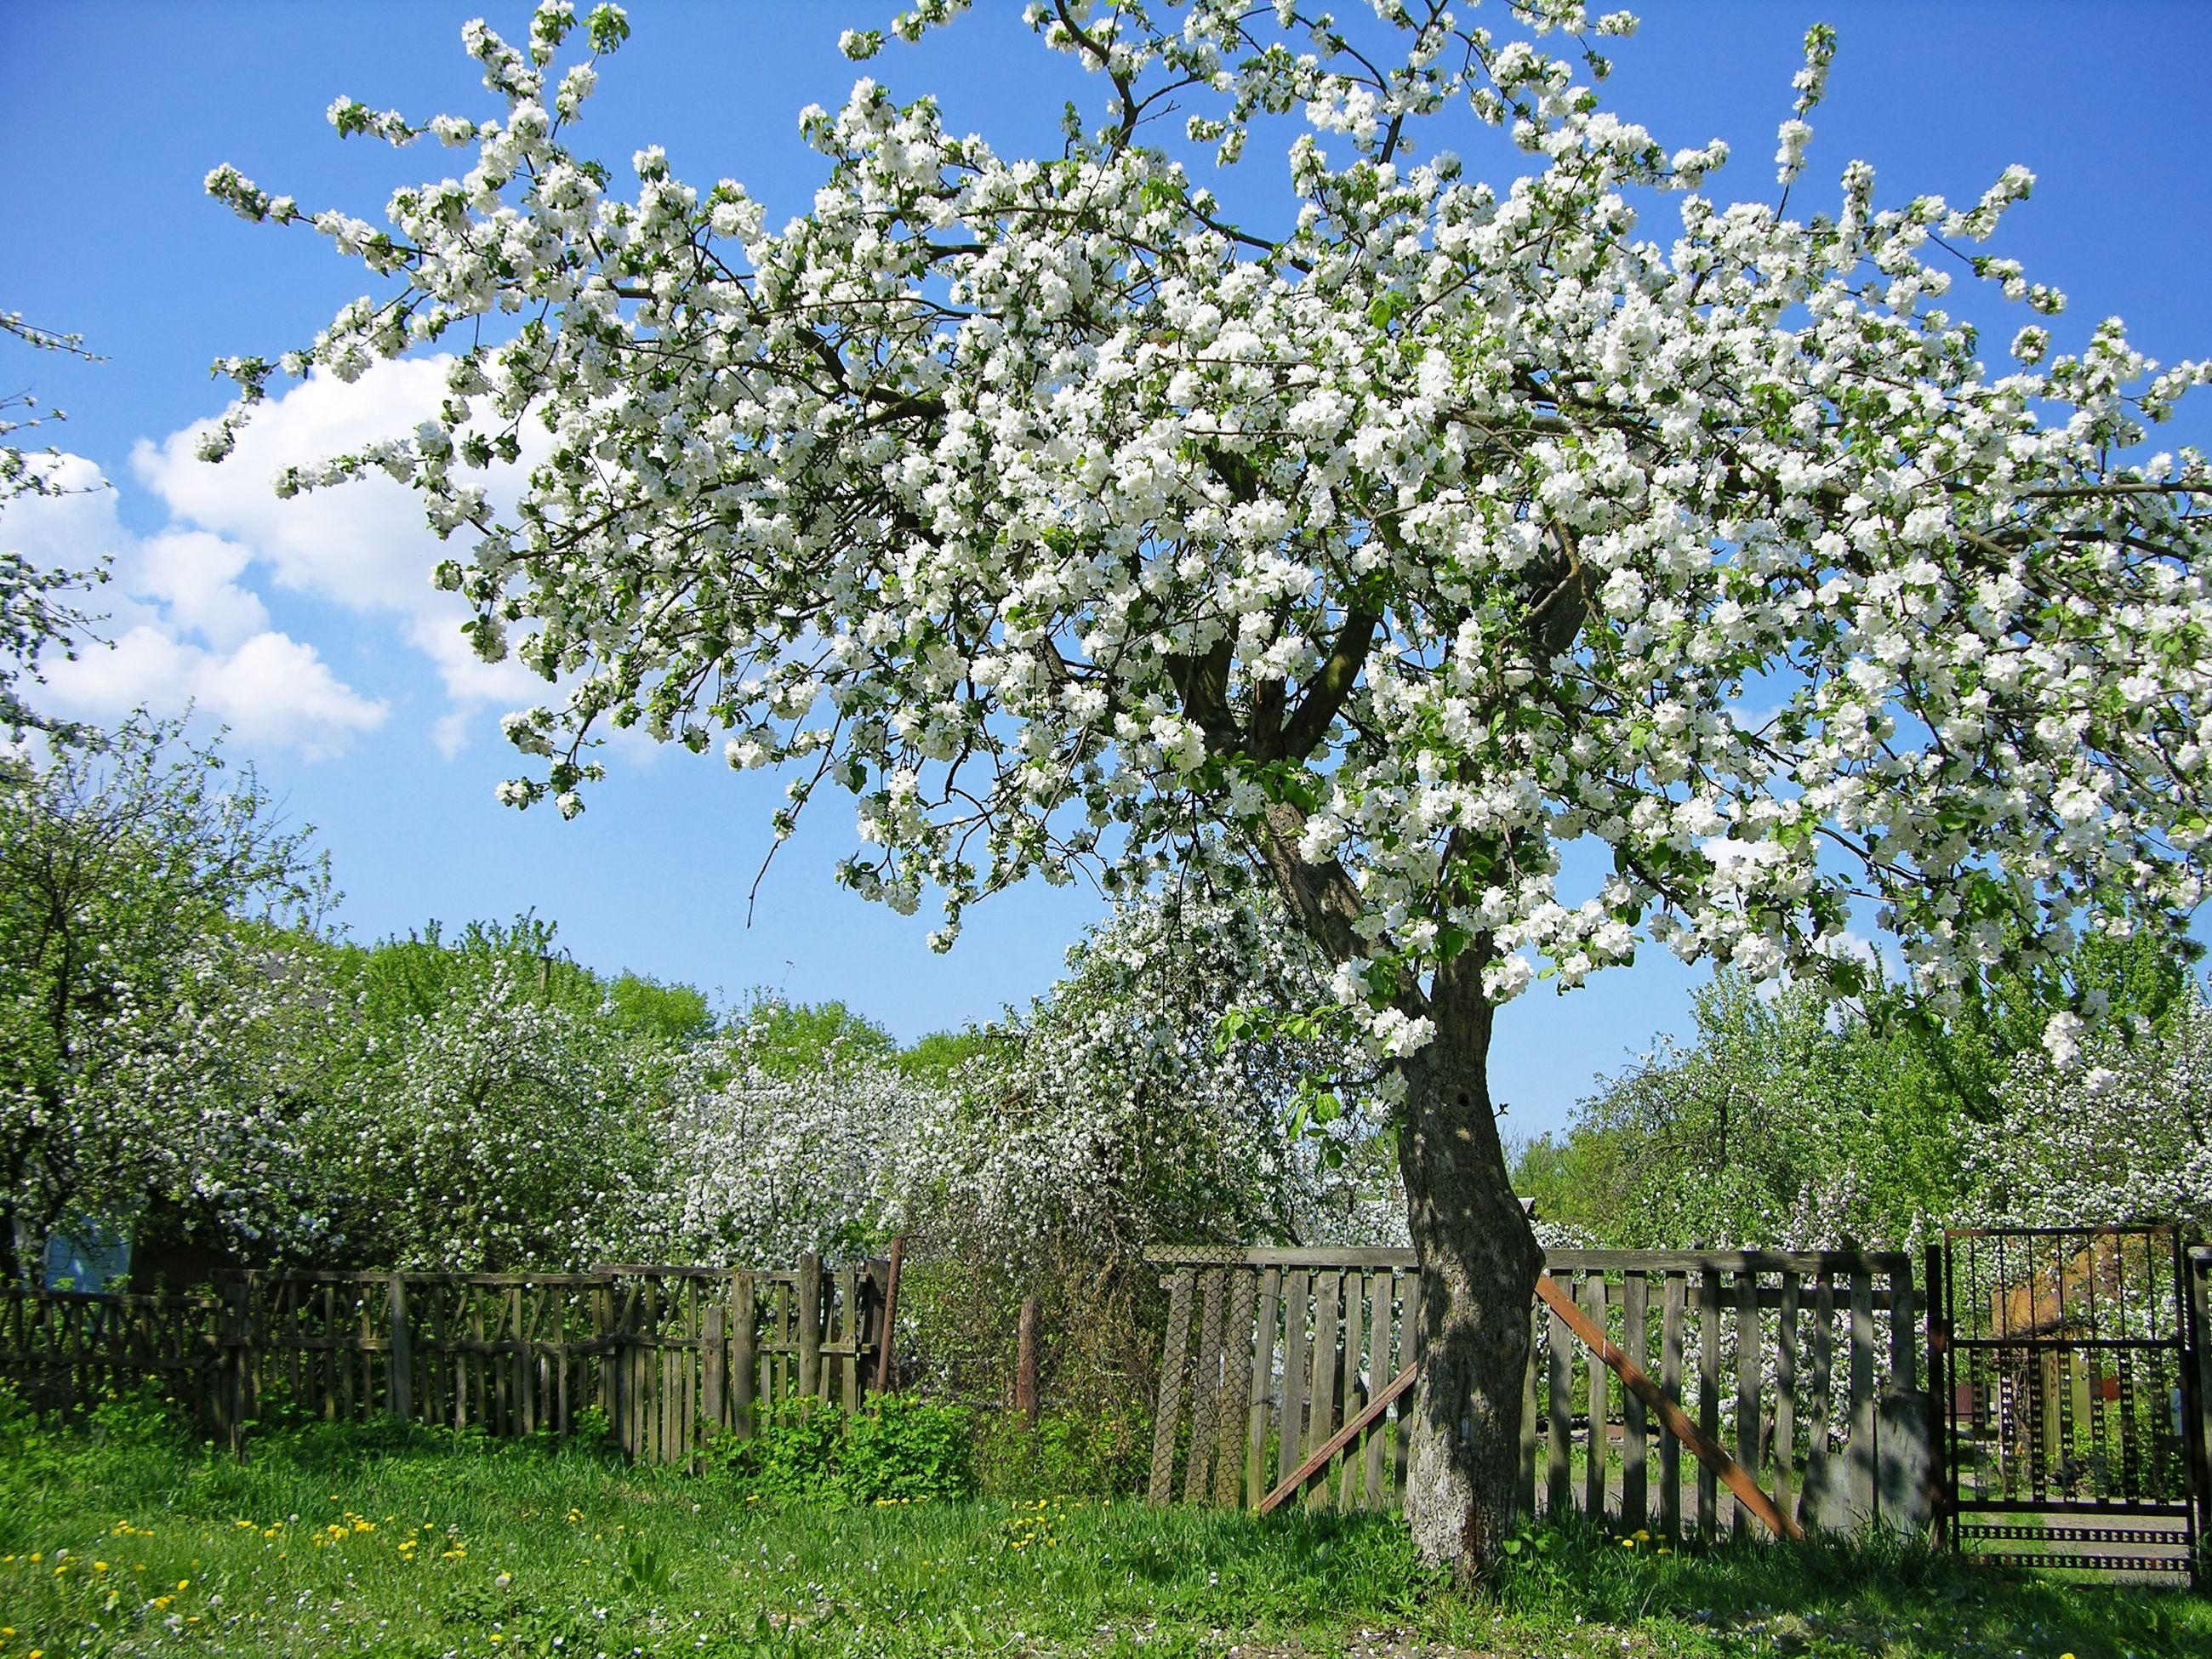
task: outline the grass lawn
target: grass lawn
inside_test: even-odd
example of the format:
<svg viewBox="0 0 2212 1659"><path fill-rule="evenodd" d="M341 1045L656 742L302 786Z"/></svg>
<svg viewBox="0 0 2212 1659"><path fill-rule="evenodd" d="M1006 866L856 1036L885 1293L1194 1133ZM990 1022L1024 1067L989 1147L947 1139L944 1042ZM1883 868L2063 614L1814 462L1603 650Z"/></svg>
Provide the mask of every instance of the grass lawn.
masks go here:
<svg viewBox="0 0 2212 1659"><path fill-rule="evenodd" d="M19 1431L0 1446L0 1659L179 1650L216 1653L905 1655L943 1654L1542 1656L1829 1654L2094 1656L2212 1654L2212 1601L2178 1593L2058 1586L1893 1550L1738 1548L1687 1557L1583 1532L1528 1535L1494 1600L1443 1594L1418 1571L1395 1520L1301 1515L1286 1519L1073 1499L808 1509L750 1497L734 1479L629 1468L580 1453L374 1431L312 1431L264 1438L246 1466L125 1416L101 1435Z"/></svg>

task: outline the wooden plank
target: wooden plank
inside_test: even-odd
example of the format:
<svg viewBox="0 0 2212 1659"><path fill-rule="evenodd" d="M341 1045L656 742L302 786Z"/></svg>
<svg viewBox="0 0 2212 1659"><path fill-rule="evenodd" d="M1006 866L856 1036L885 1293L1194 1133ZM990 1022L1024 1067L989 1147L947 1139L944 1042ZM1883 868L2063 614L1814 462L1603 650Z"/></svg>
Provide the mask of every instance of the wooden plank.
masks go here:
<svg viewBox="0 0 2212 1659"><path fill-rule="evenodd" d="M387 1409L390 1415L404 1422L413 1416L413 1344L410 1326L407 1283L404 1275L396 1273L390 1276L387 1308Z"/></svg>
<svg viewBox="0 0 2212 1659"><path fill-rule="evenodd" d="M803 1396L818 1396L823 1391L821 1368L822 1303L821 1261L818 1254L811 1251L801 1254L795 1311L798 1362L797 1392Z"/></svg>
<svg viewBox="0 0 2212 1659"><path fill-rule="evenodd" d="M842 1402L848 1413L857 1411L860 1402L861 1375L861 1341L860 1274L857 1267L848 1265L838 1272L838 1293L841 1304L842 1339L847 1351L839 1359Z"/></svg>
<svg viewBox="0 0 2212 1659"><path fill-rule="evenodd" d="M1621 1527L1630 1532L1648 1528L1650 1522L1647 1462L1649 1423L1644 1396L1631 1389L1623 1390L1623 1486ZM1649 1364L1648 1320L1648 1279L1638 1271L1626 1275L1622 1287L1623 1336L1626 1351L1639 1366Z"/></svg>
<svg viewBox="0 0 2212 1659"><path fill-rule="evenodd" d="M1272 1472L1266 1466L1267 1437L1269 1408L1276 1389L1274 1367L1280 1306L1280 1269L1269 1267L1258 1270L1258 1297L1255 1313L1245 1464L1245 1503L1255 1509L1268 1488Z"/></svg>
<svg viewBox="0 0 2212 1659"><path fill-rule="evenodd" d="M1917 1370L1917 1305L1913 1277L1909 1268L1900 1267L1889 1273L1890 1302L1888 1310L1889 1327L1890 1380L1888 1392L1907 1394L1919 1391Z"/></svg>
<svg viewBox="0 0 2212 1659"><path fill-rule="evenodd" d="M533 1434L538 1424L536 1393L530 1357L529 1333L525 1327L523 1289L519 1285L510 1291L510 1314L514 1346L509 1364L506 1369L513 1380L515 1407L519 1408L519 1423L514 1414L510 1415L508 1433Z"/></svg>
<svg viewBox="0 0 2212 1659"><path fill-rule="evenodd" d="M1371 1396L1373 1386L1391 1371L1390 1348L1395 1281L1393 1274L1379 1271L1369 1273L1366 1279L1369 1313L1365 1367ZM1384 1484L1384 1444L1388 1437L1383 1420L1377 1419L1373 1431L1365 1437L1362 1500L1368 1510L1379 1510L1389 1508L1391 1495Z"/></svg>
<svg viewBox="0 0 2212 1659"><path fill-rule="evenodd" d="M1038 1349L1041 1322L1041 1303L1036 1294L1024 1296L1018 1311L1013 1409L1034 1424L1040 1415Z"/></svg>
<svg viewBox="0 0 2212 1659"><path fill-rule="evenodd" d="M1537 1281L1537 1293L1567 1324L1571 1332L1620 1376L1626 1387L1640 1392L1669 1431L1692 1449L1702 1466L1713 1471L1735 1497L1777 1534L1799 1540L1803 1535L1795 1522L1778 1509L1745 1468L1731 1459L1717 1440L1706 1435L1608 1339L1603 1330L1589 1323L1566 1291L1547 1273Z"/></svg>
<svg viewBox="0 0 2212 1659"><path fill-rule="evenodd" d="M1223 1389L1214 1459L1215 1476L1212 1499L1219 1506L1232 1507L1239 1503L1248 1474L1244 1450L1249 1437L1249 1407L1254 1389L1252 1365L1255 1344L1251 1338L1259 1273L1257 1269L1237 1268L1230 1273L1231 1291L1222 1345Z"/></svg>
<svg viewBox="0 0 2212 1659"><path fill-rule="evenodd" d="M1826 1493L1832 1490L1829 1476L1835 1299L1833 1280L1825 1271L1814 1279L1811 1375L1809 1379L1806 1488L1808 1493ZM1816 1525L1826 1518L1817 1514L1812 1517Z"/></svg>
<svg viewBox="0 0 2212 1659"><path fill-rule="evenodd" d="M1546 1269L1557 1274L1625 1271L1699 1273L1710 1267L1729 1273L1749 1271L1768 1273L1866 1270L1884 1276L1902 1262L1909 1272L1911 1257L1905 1252L1856 1249L1816 1251L1741 1250L1637 1250L1593 1249L1546 1251ZM1184 1246L1146 1250L1144 1260L1164 1267L1254 1266L1290 1269L1415 1272L1419 1268L1418 1255L1411 1249L1322 1247L1265 1248Z"/></svg>
<svg viewBox="0 0 2212 1659"><path fill-rule="evenodd" d="M1315 1274L1315 1329L1312 1349L1306 1451L1310 1454L1334 1433L1338 1415L1336 1383L1340 1362L1338 1348L1344 1275L1340 1272ZM1309 1504L1318 1507L1327 1493L1317 1483L1305 1493Z"/></svg>
<svg viewBox="0 0 2212 1659"><path fill-rule="evenodd" d="M1564 1516L1571 1506L1571 1377L1573 1350L1565 1318L1555 1304L1552 1307L1547 1332L1548 1385L1548 1419L1546 1452L1547 1514L1555 1520Z"/></svg>
<svg viewBox="0 0 2212 1659"><path fill-rule="evenodd" d="M603 1351L596 1356L596 1399L611 1431L619 1433L615 1358L612 1351ZM603 1282L592 1291L592 1334L599 1339L611 1343L615 1337L615 1290L611 1282Z"/></svg>
<svg viewBox="0 0 2212 1659"><path fill-rule="evenodd" d="M1342 1414L1347 1418L1357 1413L1366 1404L1362 1382L1365 1316L1364 1276L1352 1272L1344 1277L1342 1338L1342 1369L1337 1390ZM1350 1457L1345 1458L1332 1494L1339 1510L1351 1510L1359 1504L1360 1460ZM1324 1486L1322 1492L1329 1494L1333 1489Z"/></svg>
<svg viewBox="0 0 2212 1659"><path fill-rule="evenodd" d="M1360 1411L1302 1461L1296 1469L1261 1501L1260 1513L1270 1513L1304 1486L1323 1474L1331 1460L1363 1431L1380 1420L1392 1403L1413 1386L1418 1373L1418 1365L1408 1365Z"/></svg>
<svg viewBox="0 0 2212 1659"><path fill-rule="evenodd" d="M1144 1251L1144 1261L1169 1267L1252 1267L1316 1270L1407 1270L1418 1266L1415 1253L1408 1249L1364 1248L1260 1248L1189 1246Z"/></svg>
<svg viewBox="0 0 2212 1659"><path fill-rule="evenodd" d="M732 1335L730 1422L733 1432L740 1438L749 1439L756 1433L755 1408L757 1386L757 1291L754 1274L742 1271L735 1275L730 1290Z"/></svg>
<svg viewBox="0 0 2212 1659"><path fill-rule="evenodd" d="M1662 1330L1662 1388L1668 1399L1679 1408L1682 1397L1681 1383L1688 1283L1685 1273L1668 1271L1663 1279ZM1661 1482L1661 1523L1666 1537L1679 1541L1683 1534L1679 1438L1662 1435L1660 1448Z"/></svg>
<svg viewBox="0 0 2212 1659"><path fill-rule="evenodd" d="M1172 1496L1172 1472L1195 1274L1187 1267L1171 1276L1169 1325L1164 1345L1155 1413L1155 1435L1148 1491L1149 1501L1165 1504Z"/></svg>
<svg viewBox="0 0 2212 1659"><path fill-rule="evenodd" d="M1875 1397L1874 1387L1875 1339L1871 1302L1872 1278L1868 1273L1854 1273L1850 1280L1850 1439L1848 1463L1850 1500L1855 1517L1863 1521L1872 1517L1875 1502Z"/></svg>
<svg viewBox="0 0 2212 1659"><path fill-rule="evenodd" d="M1333 1434L1336 1426L1336 1381L1343 1273L1326 1273L1313 1275L1313 1322L1308 1391L1308 1428L1303 1447L1309 1453Z"/></svg>
<svg viewBox="0 0 2212 1659"><path fill-rule="evenodd" d="M1204 1271L1200 1279L1200 1314L1192 1384L1192 1431L1187 1456L1183 1496L1185 1503L1200 1503L1210 1494L1212 1484L1210 1456L1216 1446L1216 1428L1220 1401L1220 1365L1225 1271L1218 1267Z"/></svg>
<svg viewBox="0 0 2212 1659"><path fill-rule="evenodd" d="M1764 1365L1763 1335L1755 1276L1747 1273L1737 1276L1736 1291L1737 1345L1735 1389L1737 1462L1755 1475L1759 1468L1762 1420L1761 1397ZM1748 1535L1749 1525L1743 1504L1735 1504L1732 1530L1738 1538Z"/></svg>
<svg viewBox="0 0 2212 1659"><path fill-rule="evenodd" d="M1583 1497L1583 1513L1593 1520L1603 1520L1607 1512L1607 1434L1609 1395L1607 1368L1593 1361L1587 1364L1586 1412L1589 1424ZM1591 1273L1583 1282L1580 1306L1593 1328L1603 1334L1608 1328L1607 1283L1602 1273Z"/></svg>
<svg viewBox="0 0 2212 1659"><path fill-rule="evenodd" d="M1796 1251L1723 1249L1678 1251L1647 1251L1617 1249L1562 1249L1546 1252L1547 1270L1557 1273L1629 1270L1699 1273L1710 1269L1724 1273L1863 1270L1885 1275L1901 1265L1909 1270L1910 1256L1905 1252L1850 1250Z"/></svg>
<svg viewBox="0 0 2212 1659"><path fill-rule="evenodd" d="M726 1308L719 1299L707 1306L704 1316L704 1341L701 1413L710 1431L718 1433L726 1427L727 1402Z"/></svg>
<svg viewBox="0 0 2212 1659"><path fill-rule="evenodd" d="M1416 1364L1425 1351L1424 1299L1425 1278L1417 1267L1403 1273L1402 1311L1400 1329L1400 1358L1401 1365ZM1393 1456L1393 1478L1395 1489L1401 1498L1406 1487L1408 1449L1411 1437L1408 1419L1419 1406L1418 1392L1401 1396L1395 1412L1396 1432Z"/></svg>
<svg viewBox="0 0 2212 1659"><path fill-rule="evenodd" d="M1709 1265L1701 1274L1699 1285L1699 1339L1698 1358L1699 1406L1698 1425L1707 1439L1717 1445L1719 1425L1719 1342L1721 1269ZM1700 1458L1698 1477L1698 1538L1710 1543L1717 1534L1717 1495L1714 1465Z"/></svg>
<svg viewBox="0 0 2212 1659"><path fill-rule="evenodd" d="M1798 1338L1800 1280L1796 1273L1784 1273L1781 1287L1783 1300L1778 1321L1776 1357L1776 1398L1771 1479L1778 1504L1787 1513L1795 1513L1792 1490L1795 1474L1796 1364Z"/></svg>
<svg viewBox="0 0 2212 1659"><path fill-rule="evenodd" d="M1304 1271L1294 1271L1286 1275L1284 1298L1285 1336L1283 1382L1277 1414L1277 1470L1296 1468L1304 1455L1308 1360L1310 1346L1309 1328L1311 1275Z"/></svg>
<svg viewBox="0 0 2212 1659"><path fill-rule="evenodd" d="M881 1307L876 1390L887 1393L896 1387L895 1353L896 1316L905 1242L903 1233L892 1237L885 1274Z"/></svg>
<svg viewBox="0 0 2212 1659"><path fill-rule="evenodd" d="M2201 1544L2212 1535L2212 1249L2198 1246L2185 1251L2185 1262L2195 1338L2196 1372L2192 1401L2197 1469L2198 1536ZM1929 1292L1931 1304L1940 1305L1935 1286ZM1932 1398L1938 1384L1932 1376L1929 1386Z"/></svg>

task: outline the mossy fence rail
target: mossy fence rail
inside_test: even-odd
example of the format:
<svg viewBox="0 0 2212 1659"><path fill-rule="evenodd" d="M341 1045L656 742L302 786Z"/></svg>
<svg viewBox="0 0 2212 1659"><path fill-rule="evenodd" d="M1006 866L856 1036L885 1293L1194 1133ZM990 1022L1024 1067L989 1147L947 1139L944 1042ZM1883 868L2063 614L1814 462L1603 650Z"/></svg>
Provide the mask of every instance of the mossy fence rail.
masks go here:
<svg viewBox="0 0 2212 1659"><path fill-rule="evenodd" d="M276 1408L333 1421L384 1416L503 1437L571 1432L585 1411L597 1409L625 1455L641 1462L687 1463L714 1433L750 1436L763 1409L809 1396L855 1407L875 1380L890 1291L888 1262L872 1261L830 1268L811 1255L785 1272L627 1265L569 1275L328 1273L217 1274L207 1292L151 1295L0 1290L0 1376L40 1407L71 1407L153 1379L191 1412L204 1432L242 1448L254 1425Z"/></svg>
<svg viewBox="0 0 2212 1659"><path fill-rule="evenodd" d="M1553 1250L1546 1270L1583 1315L1791 1516L1812 1525L1921 1524L1932 1492L1930 1413L1922 1385L1924 1328L1911 1258L1903 1253ZM1347 1509L1395 1509L1403 1492L1414 1392L1408 1388L1369 1414L1419 1352L1421 1280L1413 1253L1405 1250L1192 1249L1156 1252L1170 1303L1156 1409L1151 1498L1257 1507L1295 1477L1306 1504ZM1753 1526L1751 1511L1570 1328L1560 1311L1540 1300L1532 1310L1532 1353L1523 1385L1519 1476L1522 1513L1581 1513L1623 1528L1708 1540Z"/></svg>

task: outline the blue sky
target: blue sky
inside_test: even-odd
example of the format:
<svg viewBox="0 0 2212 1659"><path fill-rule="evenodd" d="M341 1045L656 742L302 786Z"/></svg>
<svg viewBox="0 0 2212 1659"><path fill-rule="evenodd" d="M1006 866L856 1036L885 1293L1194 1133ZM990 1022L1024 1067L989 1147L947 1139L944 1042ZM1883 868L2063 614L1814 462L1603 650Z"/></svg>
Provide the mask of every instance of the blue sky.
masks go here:
<svg viewBox="0 0 2212 1659"><path fill-rule="evenodd" d="M340 93L414 115L490 112L458 36L470 4L0 3L0 308L84 335L106 361L84 364L0 344L0 391L28 389L71 417L47 434L114 489L8 514L0 538L52 558L115 555L119 579L103 598L117 645L57 680L51 702L94 717L194 697L331 854L356 937L535 908L584 963L688 980L733 999L762 986L804 1000L840 997L908 1040L1042 991L1097 902L1036 885L982 906L948 957L927 951L930 911L906 920L837 890L830 872L852 840L849 808L826 797L747 904L780 784L679 755L616 754L617 775L576 823L498 808L491 790L512 767L495 721L522 695L514 679L471 665L428 577L435 547L398 487L364 486L285 505L265 489L271 465L393 426L414 389L403 368L349 398L326 386L294 395L222 469L192 461L187 429L225 404L210 360L298 344L364 284L319 238L245 225L200 193L208 168L227 161L270 190L374 218L393 185L450 170L446 153L337 140L323 112ZM2204 297L2212 261L2212 189L2205 167L2212 6L2174 4L1661 3L1619 51L1609 102L1673 147L1723 136L1738 158L1710 187L1718 196L1771 198L1774 136L1808 22L1833 21L1843 39L1796 210L1820 206L1847 157L1872 161L1888 202L1927 190L1969 201L2011 161L2039 178L1996 248L2072 296L2063 343L2115 312L2160 360L2212 352ZM578 142L612 161L659 142L684 178L738 177L780 214L802 210L820 174L794 131L800 106L839 102L858 71L835 50L840 28L884 24L892 5L639 3L633 41L607 68ZM1594 1079L1685 1021L1693 974L1652 954L1564 998L1540 988L1500 1019L1493 1086L1521 1133L1559 1125ZM984 3L950 31L866 66L903 97L933 90L957 129L981 131L1006 154L1054 149L1060 100L1091 90L1027 39L1012 0ZM526 33L526 5L486 14L511 39Z"/></svg>

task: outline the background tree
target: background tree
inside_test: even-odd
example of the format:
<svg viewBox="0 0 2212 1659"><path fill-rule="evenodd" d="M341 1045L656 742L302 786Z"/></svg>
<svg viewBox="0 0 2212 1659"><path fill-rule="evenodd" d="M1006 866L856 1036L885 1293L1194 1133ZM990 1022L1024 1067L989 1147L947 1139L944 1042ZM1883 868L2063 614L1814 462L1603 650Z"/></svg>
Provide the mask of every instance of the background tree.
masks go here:
<svg viewBox="0 0 2212 1659"><path fill-rule="evenodd" d="M10 1279L21 1275L59 1224L86 1218L125 1226L152 1201L207 1199L250 1228L270 1225L293 1205L283 1146L297 1099L322 1051L312 1029L330 999L312 972L293 963L282 939L318 927L330 896L326 867L306 830L286 829L249 767L231 772L216 744L188 744L179 724L137 717L112 733L0 768L0 1241ZM314 1227L312 1206L301 1205L296 1224Z"/></svg>
<svg viewBox="0 0 2212 1659"><path fill-rule="evenodd" d="M1596 1244L1640 1249L1862 1244L1909 1247L1939 1228L2018 1205L1990 1189L2006 1143L2020 1172L2044 1169L2034 1115L2019 1115L2024 1078L2060 1080L2041 1040L2051 1015L2078 994L2101 1008L2135 1067L2184 1064L2183 1012L2201 1000L2189 976L2196 947L2145 931L2125 939L2092 936L2066 957L2057 975L1997 975L1947 1021L1921 1018L1903 990L1875 981L1859 999L1840 1006L1802 984L1767 992L1727 970L1693 998L1694 1037L1686 1046L1667 1042L1583 1102L1567 1133L1516 1149L1516 1184L1548 1217Z"/></svg>
<svg viewBox="0 0 2212 1659"><path fill-rule="evenodd" d="M437 420L280 483L294 489L381 470L412 482L458 554L436 575L473 603L477 647L536 667L556 690L507 731L542 765L505 795L580 811L605 720L750 765L793 763L793 812L826 780L859 798L864 850L842 867L854 889L910 910L933 885L949 914L1021 878L1092 867L1127 892L1176 862L1202 876L1216 842L1269 876L1396 1082L1399 1158L1425 1280L1426 1348L1406 1490L1420 1553L1472 1572L1509 1533L1535 1244L1510 1188L1485 1079L1493 1011L1545 968L1570 986L1651 942L1764 979L1790 965L1851 991L1859 970L1827 948L1859 907L1899 936L1917 991L1945 1007L1991 969L2059 950L2077 927L2122 911L2174 928L2199 895L2207 686L2202 457L2136 448L2203 370L2154 371L2112 321L2060 356L2042 319L2063 304L2010 260L1965 253L2033 184L2014 167L1968 209L1923 197L1883 209L1859 163L1819 214L1787 214L1835 40L1816 28L1778 145L1779 201L1721 205L1702 193L1726 146L1668 149L1599 103L1602 40L1633 27L1567 0L1523 0L1492 31L1427 3L1385 3L1371 25L1224 3L1032 6L1041 41L1097 72L1097 125L1071 116L1060 154L1008 161L871 80L802 126L828 165L812 209L779 231L737 183L695 191L643 149L632 190L568 143L596 66L553 67L576 19L566 0L541 6L521 48L472 23L464 36L497 101L490 120L332 108L339 131L474 147L468 174L397 191L386 229L270 196L227 167L208 186L248 218L311 223L390 283L280 361L232 360L244 404L207 443L215 457L276 372L340 374L433 342L456 349ZM1279 213L1238 222L1169 147L1239 161L1260 117L1299 114ZM2032 313L1996 371L1944 296L1968 272ZM519 454L524 422L550 440L513 514L495 510L482 469ZM1446 145L1497 134L1530 172L1499 190ZM605 6L583 31L596 58L628 32ZM1586 884L1563 876L1562 848L1585 842L1600 869ZM909 37L958 9L934 0L898 22ZM1680 206L1656 236L1641 222L1664 191Z"/></svg>
<svg viewBox="0 0 2212 1659"><path fill-rule="evenodd" d="M418 939L371 953L356 1037L341 1054L326 1119L327 1178L342 1199L345 1256L356 1265L434 1271L575 1270L626 1254L641 1218L653 1204L655 1107L676 1054L656 1031L626 1029L604 986L583 969L547 954L550 929L526 924L512 930L471 926L457 949ZM411 989L434 981L434 998L380 1000L403 976Z"/></svg>
<svg viewBox="0 0 2212 1659"><path fill-rule="evenodd" d="M19 739L27 729L39 728L65 738L76 729L39 714L21 700L21 682L40 680L40 659L51 648L73 657L78 641L90 632L91 620L70 598L108 580L106 562L81 570L51 570L32 565L19 551L0 548L0 722ZM41 413L35 397L26 392L0 394L0 515L13 498L64 493L56 465L59 452L27 453L21 447L21 434L49 421L65 418L59 410ZM39 349L91 358L81 337L38 327L15 312L0 312L0 338Z"/></svg>

